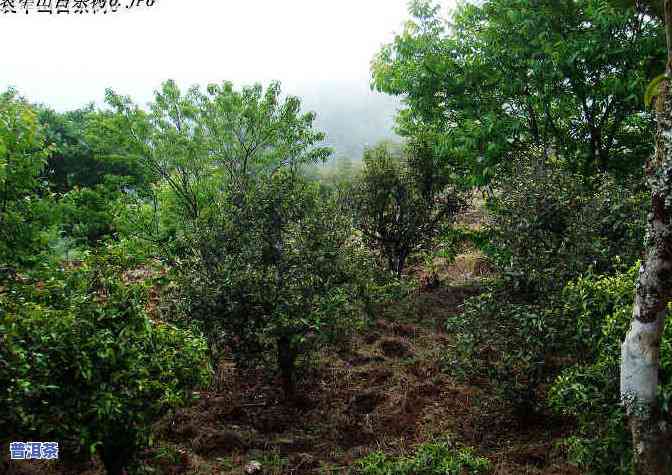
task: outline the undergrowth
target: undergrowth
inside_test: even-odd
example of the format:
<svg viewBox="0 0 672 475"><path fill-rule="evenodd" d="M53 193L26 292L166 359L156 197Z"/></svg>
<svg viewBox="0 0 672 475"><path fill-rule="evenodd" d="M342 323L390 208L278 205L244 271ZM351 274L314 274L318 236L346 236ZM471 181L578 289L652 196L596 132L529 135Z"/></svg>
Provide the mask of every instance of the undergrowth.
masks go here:
<svg viewBox="0 0 672 475"><path fill-rule="evenodd" d="M357 470L363 475L453 475L487 473L491 468L491 464L487 459L477 456L472 448L455 448L448 442L429 442L422 444L411 454L403 456L391 456L379 451L371 453L357 462Z"/></svg>

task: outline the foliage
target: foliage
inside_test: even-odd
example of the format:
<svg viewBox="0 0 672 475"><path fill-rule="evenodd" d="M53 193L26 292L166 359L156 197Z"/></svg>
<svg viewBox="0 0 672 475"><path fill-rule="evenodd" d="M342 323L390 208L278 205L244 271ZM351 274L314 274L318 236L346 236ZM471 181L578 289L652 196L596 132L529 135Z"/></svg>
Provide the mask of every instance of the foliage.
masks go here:
<svg viewBox="0 0 672 475"><path fill-rule="evenodd" d="M488 183L512 158L548 161L554 154L570 169L588 175L604 171L620 176L640 173L642 163L651 151L651 142L640 139L653 133L653 122L643 103L645 89L650 80L663 70L666 56L664 32L660 20L635 7L615 5L605 0L583 0L570 2L519 0L492 0L478 4L467 2L456 8L450 25L441 18L438 5L427 0L411 1L412 19L392 43L383 47L373 63L373 86L383 92L403 96L406 107L398 117L398 131L407 138L429 133L437 151L446 161L466 165L471 183L478 185Z"/></svg>
<svg viewBox="0 0 672 475"><path fill-rule="evenodd" d="M445 362L450 371L463 378L487 377L502 397L511 404L521 416L528 416L544 408L544 403L540 388L554 377L553 356L566 350L571 341L571 328L569 323L558 316L553 307L553 302L547 302L545 306L511 302L502 290L496 288L466 301L463 314L448 318L446 322L446 329L455 335L456 345L453 360Z"/></svg>
<svg viewBox="0 0 672 475"><path fill-rule="evenodd" d="M617 256L624 262L634 262L639 256L644 236L647 201L646 194L638 184L619 184L605 175L598 175L594 182L587 183L580 176L567 172L556 166L548 166L541 169L520 164L514 176L499 180L501 188L489 202L492 216L491 232L492 242L489 250L493 259L512 290L531 300L548 299L548 292L558 292L569 281L591 268L596 272L610 272Z"/></svg>
<svg viewBox="0 0 672 475"><path fill-rule="evenodd" d="M60 213L61 232L70 247L96 246L105 239L113 237L116 230L114 222L114 205L126 192L145 193L148 186L150 177L130 148L128 138L113 131L120 125L110 111L96 111L91 105L82 109L61 113L42 107L37 108L38 118L50 147L42 175L52 191L58 194L53 203Z"/></svg>
<svg viewBox="0 0 672 475"><path fill-rule="evenodd" d="M378 250L391 272L401 275L408 257L432 246L444 225L450 224L464 204L463 196L438 166L429 147L419 144L413 144L408 147L408 154L402 157L396 156L384 144L366 151L361 176L355 184L351 198L355 213L355 223L370 246Z"/></svg>
<svg viewBox="0 0 672 475"><path fill-rule="evenodd" d="M357 312L354 304L363 289L356 275L363 256L351 236L352 230L348 215L342 212L333 197L322 197L317 186L307 184L290 173L279 173L267 182L257 182L257 188L247 193L241 206L222 204L206 226L199 227L193 237L194 255L181 266L181 293L188 318L200 323L211 337L211 346L215 351L220 341L230 348L239 364L250 364L275 350L288 395L293 392L293 376L296 358L319 343L326 343L336 334L357 322Z"/></svg>
<svg viewBox="0 0 672 475"><path fill-rule="evenodd" d="M495 256L499 251L492 245L493 230L485 226L475 229L462 223L443 230L439 238L437 247L438 249L437 255L446 259L450 262L454 260L456 256L466 248L471 249L477 249L487 256Z"/></svg>
<svg viewBox="0 0 672 475"><path fill-rule="evenodd" d="M312 128L314 114L301 112L299 99L290 96L280 101L280 86L276 82L265 89L258 85L237 90L229 83L208 86L205 93L195 86L184 94L169 80L156 95L148 113L133 105L131 101L108 91L108 102L117 109L118 119L132 132L134 149L158 181L149 197L142 197L120 211L121 228L155 241L162 256L174 263L180 282L177 308L182 310L180 318L197 325L209 336L212 357L217 359L226 346L240 364L252 364L274 352L289 397L293 396L295 363L300 354L357 320L344 318L352 313L352 301L364 288L351 279L351 272L358 257L347 214L342 212L336 199L316 184L310 185L299 174L304 166L325 160L331 151L317 145L325 136Z"/></svg>
<svg viewBox="0 0 672 475"><path fill-rule="evenodd" d="M134 248L139 254L149 256L157 256L169 263L173 263L186 253L187 240L186 236L193 228L193 224L183 217L180 197L173 191L168 183L160 181L151 185L146 196L133 193L121 195L117 201L112 205L113 224L117 234L118 241Z"/></svg>
<svg viewBox="0 0 672 475"><path fill-rule="evenodd" d="M634 284L637 279L639 264L626 271L610 276L587 274L568 284L564 291L565 304L564 309L565 317L576 323L576 336L581 350L576 353L583 356L576 365L565 370L555 381L550 391L549 400L551 407L558 413L575 417L578 422L578 433L567 440L570 456L577 464L593 473L631 473L631 462L632 448L624 411L620 404L619 380L621 345L631 321L634 290ZM668 325L663 336L661 347L661 362L659 394L665 417L669 420L671 415L669 402L672 392L672 328Z"/></svg>
<svg viewBox="0 0 672 475"><path fill-rule="evenodd" d="M587 184L579 177L556 167L535 168L521 165L515 175L499 180L501 189L489 201L491 221L484 233L491 240L483 248L498 267L503 279L488 292L465 303L464 314L447 320L448 329L456 334L456 360L451 367L463 376L489 377L504 397L523 413L544 407L542 387L557 375L558 355L579 353L589 355L597 342L584 340L599 331L600 325L591 329L589 321L577 333L573 319L561 311L566 297L561 293L566 284L584 272L607 273L618 271L624 263L634 262L639 254L644 233L646 195L635 187L617 183L605 176L599 185Z"/></svg>
<svg viewBox="0 0 672 475"><path fill-rule="evenodd" d="M222 184L231 192L244 194L256 176L271 175L280 168L322 161L329 156L329 149L316 146L325 136L311 128L315 117L313 113L301 113L299 99L291 96L280 101L281 88L277 82L264 89L259 85L245 87L238 91L227 81L220 85L210 84L205 92L195 85L184 94L173 81L167 81L157 93L148 113L132 103L130 98L119 96L109 89L106 100L118 112L118 119L126 131L130 129L134 150L155 178L166 183L177 198L180 216L194 222L221 191Z"/></svg>
<svg viewBox="0 0 672 475"><path fill-rule="evenodd" d="M447 474L454 475L459 475L467 473L487 473L491 468L491 464L487 459L477 456L472 449L468 448L455 449L449 442L429 442L420 445L413 454L406 456L391 457L379 451L371 453L357 462L358 473L366 475L443 475Z"/></svg>
<svg viewBox="0 0 672 475"><path fill-rule="evenodd" d="M153 424L170 409L191 399L192 389L206 382L209 374L204 341L191 333L166 324L149 321L143 309L145 288L120 283L109 263L100 258L73 272L55 272L47 279L31 283L7 282L8 289L0 297L0 332L3 341L0 350L0 405L13 409L0 414L3 438L20 436L27 440L57 440L70 457L87 457L98 451L109 473L118 473L131 462L135 453L149 442Z"/></svg>
<svg viewBox="0 0 672 475"><path fill-rule="evenodd" d="M49 149L46 144L34 109L13 91L0 94L0 263L27 264L35 261L35 255L41 251L54 236L54 216L50 214L47 203L43 197L46 191L39 178L45 163Z"/></svg>
<svg viewBox="0 0 672 475"><path fill-rule="evenodd" d="M92 104L82 109L59 113L42 106L37 107L38 120L43 128L45 139L51 146L43 174L53 190L59 193L66 193L76 188L94 188L99 185L107 184L110 188L119 190L124 186L140 188L146 185L148 177L137 157L131 153L128 140L118 140L119 135L112 132L114 127L118 126L112 113L108 111L96 111ZM111 176L118 179L114 184L108 181Z"/></svg>
<svg viewBox="0 0 672 475"><path fill-rule="evenodd" d="M329 149L315 145L325 137L312 128L314 114L301 112L299 99L290 96L281 101L281 86L275 82L265 90L259 85L237 89L229 82L208 86L206 92L194 86L185 93L172 81L166 81L157 93L148 113L142 110L127 97L118 96L111 90L107 90L107 102L117 110L110 122L115 124L118 135L116 142L128 144L155 181L146 194L129 193L115 210L116 220L121 236L143 240L156 248L161 256L170 261L189 254L190 237L199 222L205 223L217 214L217 206L226 206L223 196L238 203L257 179L270 176L282 167L297 168L324 160L329 155Z"/></svg>
<svg viewBox="0 0 672 475"><path fill-rule="evenodd" d="M86 187L82 188L76 187L64 195L59 202L61 218L61 226L63 234L79 245L95 245L105 237L112 236L115 231L113 210L115 202L120 199L120 194L112 184L113 180L111 178L106 181L106 185L97 185L92 188Z"/></svg>

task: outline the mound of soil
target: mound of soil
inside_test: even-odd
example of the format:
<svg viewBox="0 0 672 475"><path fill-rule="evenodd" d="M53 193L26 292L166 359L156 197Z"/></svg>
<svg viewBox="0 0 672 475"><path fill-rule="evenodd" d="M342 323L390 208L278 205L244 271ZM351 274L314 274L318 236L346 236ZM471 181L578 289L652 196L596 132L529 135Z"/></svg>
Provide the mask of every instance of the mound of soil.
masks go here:
<svg viewBox="0 0 672 475"><path fill-rule="evenodd" d="M386 357L393 358L401 358L411 356L413 353L409 344L403 340L397 339L387 338L382 340L378 345L381 350Z"/></svg>
<svg viewBox="0 0 672 475"><path fill-rule="evenodd" d="M196 453L201 455L226 454L241 450L247 448L247 444L239 434L231 430L216 430L211 428L207 428L201 431L191 444L192 448Z"/></svg>
<svg viewBox="0 0 672 475"><path fill-rule="evenodd" d="M348 405L348 412L356 414L368 414L373 412L376 408L378 406L384 402L386 398L385 395L374 390L370 390L353 396Z"/></svg>

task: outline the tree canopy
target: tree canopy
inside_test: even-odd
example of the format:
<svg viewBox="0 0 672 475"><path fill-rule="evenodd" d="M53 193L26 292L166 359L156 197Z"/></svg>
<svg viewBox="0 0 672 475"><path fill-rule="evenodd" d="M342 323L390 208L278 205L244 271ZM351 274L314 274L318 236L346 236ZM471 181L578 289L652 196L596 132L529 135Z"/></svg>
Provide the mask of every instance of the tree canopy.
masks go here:
<svg viewBox="0 0 672 475"><path fill-rule="evenodd" d="M649 81L663 70L665 55L664 33L660 22L642 10L615 6L606 1L590 0L565 1L493 0L481 5L465 4L458 7L450 23L443 19L436 3L416 0L411 5L412 19L392 43L383 47L373 62L373 87L381 91L403 96L406 106L398 118L399 133L406 137L426 133L435 135L437 151L449 160L467 164L474 184L487 184L512 157L528 155L542 162L559 158L570 168L586 174L604 171L620 174L638 173L652 146L639 138L652 132L653 122L643 103L644 92Z"/></svg>

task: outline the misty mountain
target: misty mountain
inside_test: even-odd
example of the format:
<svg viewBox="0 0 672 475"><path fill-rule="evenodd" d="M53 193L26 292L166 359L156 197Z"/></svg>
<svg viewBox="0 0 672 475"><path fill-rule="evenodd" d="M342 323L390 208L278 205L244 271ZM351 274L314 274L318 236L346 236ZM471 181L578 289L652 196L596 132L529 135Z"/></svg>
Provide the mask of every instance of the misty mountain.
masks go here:
<svg viewBox="0 0 672 475"><path fill-rule="evenodd" d="M333 82L299 85L295 87L287 87L287 92L301 98L303 110L314 111L317 115L315 126L327 135L326 143L334 148L334 158L349 158L353 160L360 160L365 148L374 145L382 140L400 140L393 130L396 113L400 106L400 102L397 98L371 91L367 82Z"/></svg>

